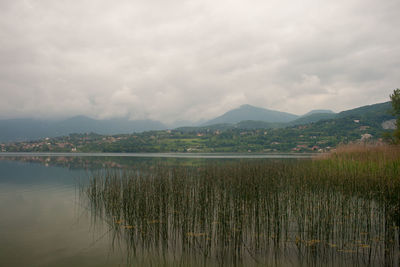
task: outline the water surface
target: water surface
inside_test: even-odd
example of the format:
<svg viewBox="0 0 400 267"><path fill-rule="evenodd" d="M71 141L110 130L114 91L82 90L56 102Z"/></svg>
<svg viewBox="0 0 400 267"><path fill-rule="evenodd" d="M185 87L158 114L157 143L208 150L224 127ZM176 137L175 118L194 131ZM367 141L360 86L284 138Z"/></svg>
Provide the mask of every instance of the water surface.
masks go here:
<svg viewBox="0 0 400 267"><path fill-rule="evenodd" d="M106 168L126 168L139 165L149 166L159 163L177 165L195 165L214 160L240 160L244 156L234 155L212 155L136 154L93 153L73 155L69 153L0 153L0 266L103 266L126 265L128 252L124 248L126 244L120 243L116 246L116 241L107 224L92 214L87 202L82 201L81 186L87 182L88 175L91 171ZM261 158L266 156L256 156L254 158ZM274 158L272 155L266 158Z"/></svg>
<svg viewBox="0 0 400 267"><path fill-rule="evenodd" d="M124 261L117 251L110 253L110 243L109 236L104 234L109 230L98 223L94 228L91 214L79 201L79 183L81 179L86 177L86 171L60 167L46 166L41 164L15 161L0 160L0 266L104 266L117 265Z"/></svg>
<svg viewBox="0 0 400 267"><path fill-rule="evenodd" d="M399 265L399 226L387 223L385 211L373 200L344 195L328 188L315 191L292 185L290 180L278 178L281 173L288 169L286 164L307 162L309 155L300 155L174 154L99 154L95 153L74 155L67 153L1 153L0 161L0 266L106 266L193 265L284 266L313 265L317 266L356 265L360 266L390 264L395 266ZM126 201L111 194L100 199L88 197L87 191L95 174L102 180L107 174L123 175L133 169L134 173L132 200ZM218 164L234 169L238 166L249 166L249 169L237 169L249 177L262 166L269 166L264 172L277 174L270 180L244 179L233 170L233 181L230 176L220 180L200 175L209 166L210 173L217 171L216 177L224 177L225 169L218 169ZM253 193L246 192L251 187Z"/></svg>

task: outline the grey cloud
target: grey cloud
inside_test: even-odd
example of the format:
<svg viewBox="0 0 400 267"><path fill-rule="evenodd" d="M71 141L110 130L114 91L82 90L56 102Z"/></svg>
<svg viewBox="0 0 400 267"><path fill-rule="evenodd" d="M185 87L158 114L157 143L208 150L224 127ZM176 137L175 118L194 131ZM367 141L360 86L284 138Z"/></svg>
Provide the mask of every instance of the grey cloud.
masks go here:
<svg viewBox="0 0 400 267"><path fill-rule="evenodd" d="M81 114L101 118L127 116L133 118L149 118L169 122L176 120L196 120L212 117L245 103L301 114L315 108L326 108L340 110L387 100L392 89L399 87L400 79L399 16L400 4L398 0L379 2L373 0L305 1L193 1L127 1L83 0L78 2L43 0L5 0L0 2L0 116L4 118L36 116L63 117Z"/></svg>

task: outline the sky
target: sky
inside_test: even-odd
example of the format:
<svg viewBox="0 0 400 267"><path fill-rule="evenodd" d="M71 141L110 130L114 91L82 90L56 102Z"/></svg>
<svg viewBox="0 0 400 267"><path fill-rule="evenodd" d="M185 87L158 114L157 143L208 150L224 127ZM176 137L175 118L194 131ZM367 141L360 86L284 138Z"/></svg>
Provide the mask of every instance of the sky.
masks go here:
<svg viewBox="0 0 400 267"><path fill-rule="evenodd" d="M84 115L99 119L121 117L158 120L168 124L180 120L195 121L209 119L244 104L298 114L303 114L313 109L330 109L336 112L369 104L388 101L390 93L400 85L400 0L394 0L224 0L113 0L56 0L0 0L0 118L61 118Z"/></svg>

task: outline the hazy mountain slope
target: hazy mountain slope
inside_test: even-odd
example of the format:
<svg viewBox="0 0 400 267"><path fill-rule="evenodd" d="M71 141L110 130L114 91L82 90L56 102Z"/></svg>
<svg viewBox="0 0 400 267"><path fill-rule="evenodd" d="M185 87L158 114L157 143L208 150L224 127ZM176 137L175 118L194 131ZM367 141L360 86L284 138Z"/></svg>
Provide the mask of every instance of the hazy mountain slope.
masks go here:
<svg viewBox="0 0 400 267"><path fill-rule="evenodd" d="M56 136L56 132L52 131L50 126L52 122L32 119L10 119L6 120L0 120L0 142L20 141L24 140L41 138L47 135L45 134L50 134L50 136Z"/></svg>
<svg viewBox="0 0 400 267"><path fill-rule="evenodd" d="M309 115L318 114L322 114L320 113L327 114L334 114L336 113L331 110L325 109L315 109L317 110L312 110L301 116L302 117L311 116Z"/></svg>
<svg viewBox="0 0 400 267"><path fill-rule="evenodd" d="M382 122L394 118L388 111L392 108L386 103L382 103L349 110L341 113L330 119L322 119L316 122L307 123L302 125L288 125L288 123L269 123L261 121L244 121L234 124L217 124L200 127L184 127L169 131L150 131L128 135L121 135L117 138L95 134L79 134L66 137L58 137L45 141L37 141L33 147L31 143L23 142L2 146L2 150L13 152L32 151L52 151L67 152L74 148L81 152L222 152L265 152L269 151L280 152L299 151L297 152L326 151L342 143L357 142L361 140L377 140L392 130L383 128ZM84 118L78 118L82 122L87 123L92 122ZM319 116L317 112L303 118Z"/></svg>
<svg viewBox="0 0 400 267"><path fill-rule="evenodd" d="M247 121L242 121L238 123L235 124L235 128L242 129L263 129L280 128L286 125L285 123L272 123L263 121L245 120Z"/></svg>
<svg viewBox="0 0 400 267"><path fill-rule="evenodd" d="M27 140L31 140L40 138L67 135L71 133L78 133L93 132L101 134L110 134L125 133L140 132L145 131L166 129L165 125L157 121L147 120L137 120L131 121L127 119L117 119L99 120L93 119L83 116L79 116L63 120L48 120L26 119L18 119L0 120L0 142L6 142Z"/></svg>
<svg viewBox="0 0 400 267"><path fill-rule="evenodd" d="M303 116L299 117L292 114L281 112L268 110L247 105L242 106L208 122L207 125L199 127L184 127L177 129L186 132L190 132L201 131L202 132L232 129L260 129L283 128L298 125L312 125L313 128L318 127L326 128L328 126L323 121L337 122L342 128L346 129L346 124L350 123L354 127L368 126L372 129L381 129L384 122L395 118L390 112L391 108L391 102L385 102L361 107L341 112L337 114L331 113L319 113L315 111L309 112L307 116ZM47 137L64 136L73 133L79 133L94 132L100 134L118 134L166 129L167 127L158 121L144 120L129 121L128 119L119 119L97 120L82 116L79 116L64 120L48 120L20 119L0 120L0 142L5 142L29 140L37 139ZM266 118L271 121L280 120L286 122L265 122Z"/></svg>
<svg viewBox="0 0 400 267"><path fill-rule="evenodd" d="M277 111L256 107L249 105L243 105L238 108L229 111L220 116L206 122L202 125L210 125L222 123L237 123L243 121L248 121L248 120L269 122L273 123L274 122L278 122L282 123L285 122L289 122L293 120L298 118L299 116L292 114L284 112Z"/></svg>
<svg viewBox="0 0 400 267"><path fill-rule="evenodd" d="M336 117L336 114L334 113L311 113L311 114L304 116L301 117L295 120L288 123L287 125L290 126L306 124L316 122L322 120L332 119Z"/></svg>
<svg viewBox="0 0 400 267"><path fill-rule="evenodd" d="M379 103L378 104L368 105L338 113L337 117L339 118L346 117L353 117L357 119L367 119L382 120L386 120L393 119L394 117L391 113L392 108L390 100L389 102Z"/></svg>
<svg viewBox="0 0 400 267"><path fill-rule="evenodd" d="M394 118L390 111L391 111L391 102L384 102L386 103L381 103L359 107L354 109L343 111L339 113L334 113L328 110L314 110L293 121L289 122L286 126L302 125L333 119L339 119L346 118L352 120L356 120L361 121L358 123L369 125L375 125L382 124L383 122ZM328 111L328 113L320 113L317 111Z"/></svg>
<svg viewBox="0 0 400 267"><path fill-rule="evenodd" d="M391 103L389 102L365 106L341 112L342 113L334 113L329 110L313 110L298 118L289 122L281 123L274 123L256 120L245 120L235 123L219 123L196 127L183 127L176 129L186 132L195 132L197 131L202 132L207 129L211 131L233 129L273 129L289 127L300 125L306 125L322 121L333 120L337 120L345 118L344 122L348 121L359 120L362 125L378 127L384 122L392 119L395 117L390 113L391 107ZM326 111L326 113L317 113L320 111ZM343 125L342 121L338 124Z"/></svg>
<svg viewBox="0 0 400 267"><path fill-rule="evenodd" d="M56 125L62 130L76 133L93 132L100 134L109 134L126 133L139 132L153 130L159 130L167 128L161 122L149 120L130 120L123 118L110 119L102 120L97 120L93 119L83 116L78 116L60 122Z"/></svg>
<svg viewBox="0 0 400 267"><path fill-rule="evenodd" d="M270 123L262 121L245 120L247 121L243 121L233 124L229 123L225 123L209 125L196 127L180 127L175 129L175 131L179 131L185 133L202 133L218 131L223 131L235 129L241 129L245 130L254 129L262 129L281 128L287 124L279 123Z"/></svg>

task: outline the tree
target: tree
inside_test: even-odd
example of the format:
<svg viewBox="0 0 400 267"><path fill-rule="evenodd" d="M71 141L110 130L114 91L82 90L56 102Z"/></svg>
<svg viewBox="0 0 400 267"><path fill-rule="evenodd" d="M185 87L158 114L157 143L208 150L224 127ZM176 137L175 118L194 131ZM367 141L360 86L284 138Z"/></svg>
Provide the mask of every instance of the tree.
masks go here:
<svg viewBox="0 0 400 267"><path fill-rule="evenodd" d="M400 89L398 88L394 90L393 94L390 95L390 98L392 102L393 114L398 117L397 118L396 123L396 127L397 127L393 134L394 138L394 142L398 144L400 143Z"/></svg>

